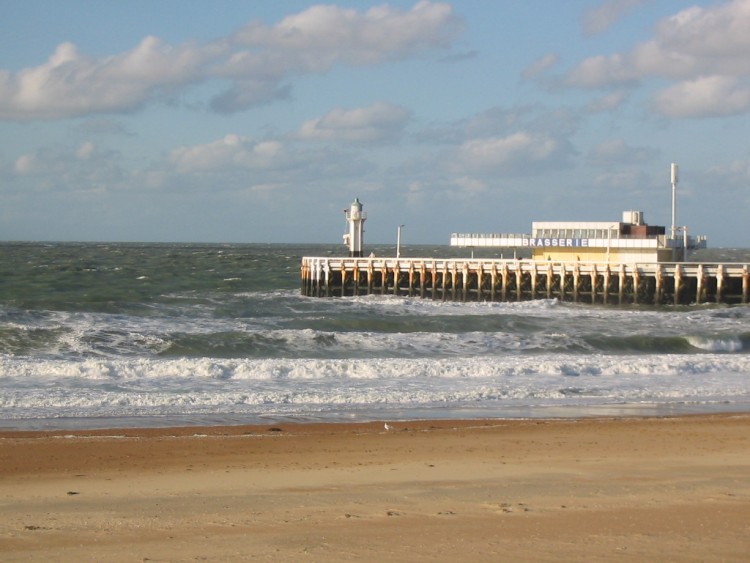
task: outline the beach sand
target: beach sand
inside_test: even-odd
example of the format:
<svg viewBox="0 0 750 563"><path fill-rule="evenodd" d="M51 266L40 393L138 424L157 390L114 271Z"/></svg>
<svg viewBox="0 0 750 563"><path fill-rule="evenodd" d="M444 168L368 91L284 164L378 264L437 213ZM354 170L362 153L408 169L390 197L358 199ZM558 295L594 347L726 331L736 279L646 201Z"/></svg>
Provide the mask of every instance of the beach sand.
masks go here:
<svg viewBox="0 0 750 563"><path fill-rule="evenodd" d="M392 422L391 431L381 423L351 424L287 424L260 426L60 432L0 432L0 561L423 561L596 561L746 561L750 556L750 414L656 418Z"/></svg>

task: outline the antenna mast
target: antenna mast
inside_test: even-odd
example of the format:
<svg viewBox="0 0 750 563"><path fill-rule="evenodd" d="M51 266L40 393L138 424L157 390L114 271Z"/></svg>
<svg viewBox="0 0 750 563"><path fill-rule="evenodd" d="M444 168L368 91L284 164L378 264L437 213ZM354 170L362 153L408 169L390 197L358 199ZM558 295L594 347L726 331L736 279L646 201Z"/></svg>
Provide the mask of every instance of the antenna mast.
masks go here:
<svg viewBox="0 0 750 563"><path fill-rule="evenodd" d="M672 200L671 230L671 238L674 239L676 238L676 229L677 231L676 222L676 188L678 180L678 165L672 162L671 167Z"/></svg>

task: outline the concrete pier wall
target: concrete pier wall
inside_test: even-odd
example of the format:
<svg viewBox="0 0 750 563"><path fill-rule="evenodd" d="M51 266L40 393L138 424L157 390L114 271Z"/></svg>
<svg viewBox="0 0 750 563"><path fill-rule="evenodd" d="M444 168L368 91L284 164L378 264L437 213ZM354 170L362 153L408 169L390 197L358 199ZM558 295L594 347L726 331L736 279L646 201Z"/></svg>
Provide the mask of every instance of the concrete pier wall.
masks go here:
<svg viewBox="0 0 750 563"><path fill-rule="evenodd" d="M706 303L746 304L750 301L750 276L748 264L682 263L636 264L587 262L548 262L525 260L481 259L376 258L345 258L303 257L301 265L301 291L303 295L321 297L350 296L374 294L408 296L447 301L517 301L537 299L553 299L581 303L660 305Z"/></svg>

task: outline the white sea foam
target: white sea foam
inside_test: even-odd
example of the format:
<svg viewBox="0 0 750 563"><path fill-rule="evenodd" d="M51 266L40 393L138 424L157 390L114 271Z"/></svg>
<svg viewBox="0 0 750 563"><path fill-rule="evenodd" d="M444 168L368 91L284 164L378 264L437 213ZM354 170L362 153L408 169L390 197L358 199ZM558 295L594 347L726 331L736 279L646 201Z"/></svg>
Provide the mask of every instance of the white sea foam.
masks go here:
<svg viewBox="0 0 750 563"><path fill-rule="evenodd" d="M364 379L388 381L407 378L450 379L476 379L506 377L523 377L531 379L542 375L576 377L582 376L619 378L631 375L647 377L662 376L681 376L722 372L750 373L750 355L699 354L695 355L660 355L644 356L551 354L546 356L510 355L486 358L426 358L404 359L399 358L339 359L234 359L199 358L158 359L151 358L109 359L89 358L74 362L54 359L20 359L6 355L0 356L0 382L21 381L32 378L50 382L69 379L120 381L211 380L353 380Z"/></svg>
<svg viewBox="0 0 750 563"><path fill-rule="evenodd" d="M693 347L712 352L728 352L735 353L743 351L743 345L740 339L736 337L714 338L692 336L687 339Z"/></svg>
<svg viewBox="0 0 750 563"><path fill-rule="evenodd" d="M63 416L120 416L238 412L314 412L365 405L387 408L434 408L439 405L502 409L510 406L577 405L622 403L750 400L750 355L701 354L691 355L638 357L553 355L549 357L466 358L454 359L321 359L315 360L293 359L175 359L171 360L149 359L89 360L74 363L54 360L21 360L9 357L0 357L0 409L11 418Z"/></svg>

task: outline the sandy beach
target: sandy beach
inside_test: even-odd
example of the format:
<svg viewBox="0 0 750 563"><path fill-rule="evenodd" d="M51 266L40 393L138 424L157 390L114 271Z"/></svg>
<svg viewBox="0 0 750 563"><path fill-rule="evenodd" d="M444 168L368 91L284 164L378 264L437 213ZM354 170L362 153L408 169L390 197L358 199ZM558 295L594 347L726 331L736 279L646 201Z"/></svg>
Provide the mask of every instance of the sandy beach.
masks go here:
<svg viewBox="0 0 750 563"><path fill-rule="evenodd" d="M0 558L4 561L353 561L496 561L503 560L558 561L604 560L741 561L750 553L750 414L650 418L500 421L434 421L382 424L291 424L260 426L43 432L0 432Z"/></svg>

